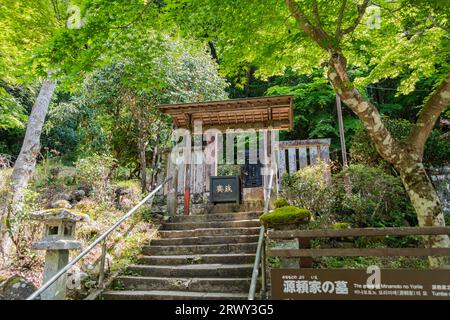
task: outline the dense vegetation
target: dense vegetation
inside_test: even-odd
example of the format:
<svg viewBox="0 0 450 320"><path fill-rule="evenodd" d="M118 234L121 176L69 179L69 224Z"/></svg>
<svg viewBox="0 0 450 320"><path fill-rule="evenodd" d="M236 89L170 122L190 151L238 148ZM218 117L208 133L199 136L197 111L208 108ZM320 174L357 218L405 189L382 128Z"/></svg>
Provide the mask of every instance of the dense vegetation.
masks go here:
<svg viewBox="0 0 450 320"><path fill-rule="evenodd" d="M35 258L29 248L39 229L26 219L30 211L51 205L65 194L70 206L90 215L94 222L86 232L86 242L111 222L110 207L117 217L154 186L155 177L162 169L162 153L170 147L171 121L156 111L159 104L269 95L294 95L294 130L280 134L283 139L331 138L332 186L323 177L324 167L308 168L283 179L288 200L293 204L311 211L323 227L341 223L356 226L444 225L444 213L426 170L447 166L450 158L450 144L447 133L450 113L449 6L440 0L358 1L324 0L270 0L262 2L251 0L76 0L45 0L31 1L9 0L0 3L0 238L3 257L8 258L10 248L15 252L13 262L21 271L35 264L42 266L42 257ZM337 92L344 104L343 116L350 167L341 172L339 134L335 103ZM155 213L143 212L137 225L136 243L143 239L148 226L139 223L154 218ZM433 246L448 246L448 237L435 237ZM131 257L130 250L121 250L116 257ZM84 200L76 200L71 194L84 191ZM346 190L346 179L352 180L352 193ZM119 198L122 193L130 195L124 204Z"/></svg>

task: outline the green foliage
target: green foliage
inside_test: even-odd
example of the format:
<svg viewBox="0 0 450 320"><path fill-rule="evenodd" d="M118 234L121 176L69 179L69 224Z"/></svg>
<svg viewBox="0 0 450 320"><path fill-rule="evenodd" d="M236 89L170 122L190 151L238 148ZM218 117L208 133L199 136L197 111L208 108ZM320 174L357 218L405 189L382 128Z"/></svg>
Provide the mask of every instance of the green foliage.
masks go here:
<svg viewBox="0 0 450 320"><path fill-rule="evenodd" d="M218 165L218 175L221 176L239 176L241 175L242 165L228 164L221 164L223 165Z"/></svg>
<svg viewBox="0 0 450 320"><path fill-rule="evenodd" d="M400 92L405 93L410 92L421 77L428 77L435 73L444 74L448 73L448 64L446 60L449 52L448 39L445 29L448 13L444 6L427 5L425 1L396 1L382 0L376 3L380 9L381 20L379 26L371 27L368 12L354 31L342 38L335 37L339 17L342 17L342 30L352 26L358 13L358 2L347 2L345 9L340 16L341 0L324 1L318 0L317 5L321 25L329 37L327 41L340 49L347 58L348 64L370 72L356 77L355 83L362 86L389 78L401 78ZM256 1L246 0L207 0L168 0L166 8L168 19L175 21L185 33L194 33L198 36L213 41L220 55L222 65L227 74L235 74L243 66L250 64L258 68L257 74L264 77L282 74L287 65L298 71L309 73L328 59L327 52L319 47L317 43L301 30L283 1L269 0L262 5ZM311 21L317 23L312 0L295 1L302 13ZM444 27L429 22L430 18L440 22ZM318 44L327 47L328 42Z"/></svg>
<svg viewBox="0 0 450 320"><path fill-rule="evenodd" d="M287 70L284 75L269 83L275 83L267 89L267 95L294 95L294 127L293 132L287 134L288 138L299 137L310 139L328 137L338 137L338 130L332 112L334 106L335 94L331 86L323 75L324 70L320 69L315 71L313 75L309 76L301 76L297 73L291 70Z"/></svg>
<svg viewBox="0 0 450 320"><path fill-rule="evenodd" d="M165 103L186 102L222 99L226 97L224 89L227 84L224 79L219 76L216 65L208 55L201 44L164 36L150 36L133 44L142 46L131 52L116 54L112 63L94 71L91 77L87 78L80 91L71 103L78 109L80 148L82 153L101 152L110 152L123 167L136 168L139 157L139 137L143 137L147 145L146 151L150 159L157 148L170 147L170 122L157 111L157 105ZM143 38L138 34L131 33L130 36ZM136 78L136 73L143 77Z"/></svg>
<svg viewBox="0 0 450 320"><path fill-rule="evenodd" d="M299 225L308 223L311 218L311 212L306 209L301 209L297 207L293 206L282 206L284 207L276 208L273 212L265 213L259 217L263 225L267 227L275 227L280 225L291 224Z"/></svg>
<svg viewBox="0 0 450 320"><path fill-rule="evenodd" d="M27 92L23 84L36 82L34 70L29 67L28 62L35 51L49 39L58 27L58 21L50 1L44 0L31 1L9 0L3 1L0 5L0 121L0 135L3 135L3 130L18 129L23 129L27 119L26 103L20 98L20 91ZM12 155L17 152L11 152Z"/></svg>
<svg viewBox="0 0 450 320"><path fill-rule="evenodd" d="M315 261L315 265L319 265L321 268L340 269L344 268L356 269L367 268L368 266L375 265L381 268L398 269L427 269L430 267L427 258L418 257L420 258L411 257L385 258L381 257L322 257Z"/></svg>
<svg viewBox="0 0 450 320"><path fill-rule="evenodd" d="M323 162L316 165L303 168L293 175L285 174L282 178L282 190L288 200L298 206L306 208L319 217L311 223L313 227L327 227L351 225L357 227L394 227L417 224L414 212L400 178L392 176L379 168L362 165L350 165L348 169L334 175L329 183L329 169Z"/></svg>
<svg viewBox="0 0 450 320"><path fill-rule="evenodd" d="M370 139L366 130L361 126L352 139L350 150L352 162L357 163L374 166L379 166L387 168L390 167L381 157L378 153L373 142ZM450 141L442 137L442 132L436 129L434 129L431 133L425 145L423 161L426 166L432 166L439 167L447 165L450 158ZM413 125L411 122L403 119L396 119L384 118L383 121L386 126L395 138L403 142L408 136Z"/></svg>
<svg viewBox="0 0 450 320"><path fill-rule="evenodd" d="M112 157L108 155L93 154L89 157L78 159L75 164L76 172L75 179L78 184L92 189L97 195L102 196L107 189L109 185L113 169L115 165L116 160Z"/></svg>
<svg viewBox="0 0 450 320"><path fill-rule="evenodd" d="M0 80L4 81L11 84L17 84L17 75L30 74L27 63L34 50L45 43L54 33L59 26L58 18L50 1L44 0L31 1L10 0L4 1L0 4L0 30L2 30L0 37Z"/></svg>
<svg viewBox="0 0 450 320"><path fill-rule="evenodd" d="M338 222L333 224L332 223L331 228L337 230L342 229L346 229L350 228L350 224L346 222Z"/></svg>
<svg viewBox="0 0 450 320"><path fill-rule="evenodd" d="M289 201L299 207L305 208L309 210L315 215L326 214L332 211L334 201L332 191L329 183L330 167L324 162L318 162L316 165L304 167L292 175L286 174L283 175L281 180L283 193Z"/></svg>
<svg viewBox="0 0 450 320"><path fill-rule="evenodd" d="M15 128L23 128L25 122L27 118L23 106L14 99L5 89L0 86L0 130L10 129Z"/></svg>
<svg viewBox="0 0 450 320"><path fill-rule="evenodd" d="M410 225L416 225L415 214L400 178L392 176L386 173L382 169L361 165L350 165L347 169L333 176L333 184L336 201L336 218L341 221L346 222L358 227L388 227ZM350 192L347 192L348 187Z"/></svg>
<svg viewBox="0 0 450 320"><path fill-rule="evenodd" d="M274 202L273 204L275 208L280 208L288 205L287 199L285 198L277 198Z"/></svg>

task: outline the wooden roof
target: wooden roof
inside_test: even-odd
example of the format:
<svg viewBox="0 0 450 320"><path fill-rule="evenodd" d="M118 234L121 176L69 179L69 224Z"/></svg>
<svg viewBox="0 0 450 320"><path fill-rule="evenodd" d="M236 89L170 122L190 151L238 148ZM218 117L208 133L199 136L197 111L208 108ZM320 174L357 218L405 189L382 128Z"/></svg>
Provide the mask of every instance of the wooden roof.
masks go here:
<svg viewBox="0 0 450 320"><path fill-rule="evenodd" d="M258 130L270 128L277 130L290 130L293 126L293 96L289 95L283 96L261 97L241 99L234 99L219 101L211 101L195 103L188 103L160 105L158 110L171 116L176 127L189 129L192 128L195 121L201 120L203 129L216 128L221 130L226 129L253 129Z"/></svg>

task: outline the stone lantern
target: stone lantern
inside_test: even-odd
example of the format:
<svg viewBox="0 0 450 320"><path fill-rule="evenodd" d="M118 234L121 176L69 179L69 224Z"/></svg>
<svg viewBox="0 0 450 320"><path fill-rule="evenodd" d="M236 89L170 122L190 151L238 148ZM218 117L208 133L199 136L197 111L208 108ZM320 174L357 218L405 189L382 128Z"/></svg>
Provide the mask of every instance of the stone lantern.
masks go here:
<svg viewBox="0 0 450 320"><path fill-rule="evenodd" d="M43 283L47 282L50 279L69 262L69 250L76 250L82 247L81 242L75 239L75 233L76 223L89 220L86 215L75 214L65 209L51 209L32 213L30 218L44 223L43 239L32 244L32 249L37 250L46 250ZM65 298L66 286L66 275L62 276L53 284L41 294L41 300L62 300Z"/></svg>

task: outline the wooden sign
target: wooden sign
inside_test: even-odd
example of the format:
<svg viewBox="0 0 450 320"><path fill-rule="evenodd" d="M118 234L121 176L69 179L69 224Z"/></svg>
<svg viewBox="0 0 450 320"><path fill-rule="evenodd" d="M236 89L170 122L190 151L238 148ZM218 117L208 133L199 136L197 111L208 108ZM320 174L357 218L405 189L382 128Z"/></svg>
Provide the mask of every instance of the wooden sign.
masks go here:
<svg viewBox="0 0 450 320"><path fill-rule="evenodd" d="M271 269L272 299L281 300L314 300L318 299L335 300L403 300L407 299L424 300L450 300L450 270L416 270L394 269L381 269L377 271L361 269Z"/></svg>
<svg viewBox="0 0 450 320"><path fill-rule="evenodd" d="M210 193L211 203L222 203L233 202L239 204L240 200L241 191L240 180L238 176L210 176L210 184L211 188Z"/></svg>

